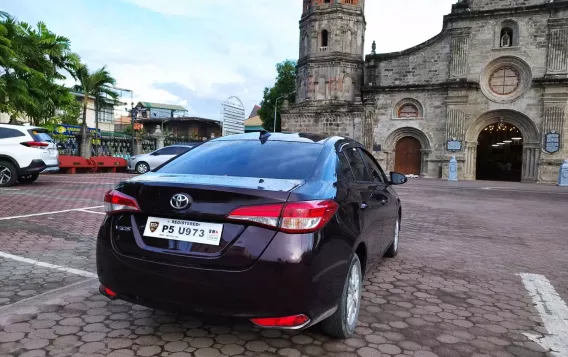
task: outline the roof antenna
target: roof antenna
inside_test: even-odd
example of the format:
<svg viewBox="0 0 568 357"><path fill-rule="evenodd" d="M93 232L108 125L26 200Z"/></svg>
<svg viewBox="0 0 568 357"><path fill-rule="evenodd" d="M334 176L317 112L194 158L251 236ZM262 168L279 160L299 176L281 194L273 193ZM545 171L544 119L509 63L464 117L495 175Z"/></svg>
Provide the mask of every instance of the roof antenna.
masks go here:
<svg viewBox="0 0 568 357"><path fill-rule="evenodd" d="M271 135L268 131L264 130L261 130L260 132L260 136L259 138L261 142L261 144L265 144L266 143L268 139Z"/></svg>

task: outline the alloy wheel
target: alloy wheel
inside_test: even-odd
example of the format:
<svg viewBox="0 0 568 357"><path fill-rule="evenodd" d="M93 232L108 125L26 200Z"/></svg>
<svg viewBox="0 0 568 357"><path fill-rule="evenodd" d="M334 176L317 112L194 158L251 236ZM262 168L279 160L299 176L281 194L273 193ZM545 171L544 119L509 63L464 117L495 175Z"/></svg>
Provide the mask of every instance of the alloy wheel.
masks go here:
<svg viewBox="0 0 568 357"><path fill-rule="evenodd" d="M351 269L349 276L348 288L347 297L347 312L346 314L348 327L354 325L358 316L359 306L360 308L361 290L361 273L358 265L354 264Z"/></svg>
<svg viewBox="0 0 568 357"><path fill-rule="evenodd" d="M140 174L144 174L148 172L148 165L144 163L140 163L137 168L137 172Z"/></svg>
<svg viewBox="0 0 568 357"><path fill-rule="evenodd" d="M1 164L0 165L0 184L4 184L9 183L12 177L12 173L11 170L7 167Z"/></svg>

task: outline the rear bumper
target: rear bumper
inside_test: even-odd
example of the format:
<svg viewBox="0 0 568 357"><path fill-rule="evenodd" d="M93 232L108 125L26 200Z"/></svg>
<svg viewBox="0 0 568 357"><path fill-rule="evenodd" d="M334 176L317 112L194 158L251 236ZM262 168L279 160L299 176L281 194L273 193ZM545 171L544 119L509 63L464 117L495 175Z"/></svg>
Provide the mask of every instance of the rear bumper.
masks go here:
<svg viewBox="0 0 568 357"><path fill-rule="evenodd" d="M19 175L26 175L37 174L42 172L46 170L56 170L60 169L58 164L50 165L46 164L43 160L36 159L38 160L32 160L32 161L29 166L25 167L19 169Z"/></svg>
<svg viewBox="0 0 568 357"><path fill-rule="evenodd" d="M189 312L245 318L260 317L282 317L305 313L310 319L310 323L302 328L311 326L334 312L341 295L347 271L347 264L337 266L331 269L318 263L317 258L298 258L291 262L290 257L279 259L273 259L277 251L290 251L283 248L278 240L286 237L276 237L259 260L251 267L242 271L204 269L195 267L177 266L147 261L119 254L110 242L107 225L103 224L99 236L97 246L97 272L101 284L118 294L115 298L146 306L163 310ZM310 254L302 254L301 257L306 257Z"/></svg>

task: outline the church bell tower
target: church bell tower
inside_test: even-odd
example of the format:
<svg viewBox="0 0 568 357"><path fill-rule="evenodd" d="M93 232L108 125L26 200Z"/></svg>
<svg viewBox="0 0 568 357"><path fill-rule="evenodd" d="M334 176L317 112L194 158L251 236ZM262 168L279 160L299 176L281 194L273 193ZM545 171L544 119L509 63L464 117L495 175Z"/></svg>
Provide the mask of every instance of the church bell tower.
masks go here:
<svg viewBox="0 0 568 357"><path fill-rule="evenodd" d="M364 11L364 0L304 0L302 17L300 23L300 46L297 70L296 104L307 102L327 104L355 102L360 96L360 90L363 79L364 57L364 41L366 26Z"/></svg>

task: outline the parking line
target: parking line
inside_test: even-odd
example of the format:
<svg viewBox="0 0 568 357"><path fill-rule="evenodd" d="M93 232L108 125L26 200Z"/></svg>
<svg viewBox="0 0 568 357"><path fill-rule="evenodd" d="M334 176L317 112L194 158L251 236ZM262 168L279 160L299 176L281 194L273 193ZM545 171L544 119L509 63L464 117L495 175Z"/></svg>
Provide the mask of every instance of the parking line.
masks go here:
<svg viewBox="0 0 568 357"><path fill-rule="evenodd" d="M14 255L8 253L0 252L0 258L4 258L26 263L42 267L48 268L65 272L72 274L93 278L97 277L96 274L81 270L53 264L39 261L27 258Z"/></svg>
<svg viewBox="0 0 568 357"><path fill-rule="evenodd" d="M536 343L551 351L552 355L560 357L568 356L568 307L547 278L542 275L521 273L520 275L525 286L532 298L538 312L548 333L542 335L524 334Z"/></svg>
<svg viewBox="0 0 568 357"><path fill-rule="evenodd" d="M100 208L105 207L103 206L95 206L91 207L86 207L82 208L72 209L57 211L39 213L24 215L16 216L4 217L0 217L0 221L14 219L31 217L47 215L54 214L64 213L76 211L77 211Z"/></svg>
<svg viewBox="0 0 568 357"><path fill-rule="evenodd" d="M106 213L104 212L98 212L92 211L85 209L80 209L77 211L88 213L90 213L102 215L106 215Z"/></svg>
<svg viewBox="0 0 568 357"><path fill-rule="evenodd" d="M84 183L93 184L110 185L114 185L118 183L116 182L107 182L87 181L70 181L52 180L46 180L41 182L50 183L54 183L73 184L86 184Z"/></svg>

